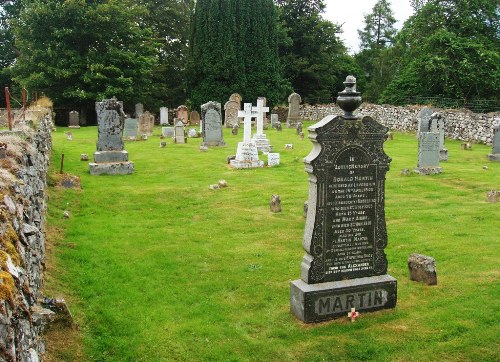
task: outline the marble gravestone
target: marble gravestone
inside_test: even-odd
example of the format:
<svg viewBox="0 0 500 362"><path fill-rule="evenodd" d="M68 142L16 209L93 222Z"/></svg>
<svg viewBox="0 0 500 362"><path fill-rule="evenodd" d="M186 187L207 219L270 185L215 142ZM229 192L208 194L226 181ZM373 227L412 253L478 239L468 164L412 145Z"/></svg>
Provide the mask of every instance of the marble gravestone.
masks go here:
<svg viewBox="0 0 500 362"><path fill-rule="evenodd" d="M352 113L361 103L360 93L356 91L355 77L348 76L345 83L346 89L339 93L337 103L346 113L342 116L328 116L309 128L309 138L313 144L313 149L305 159L305 167L309 175L309 188L308 211L302 246L306 252L301 265L301 279L291 281L290 300L292 313L306 323L319 322L347 316L352 307L362 313L395 307L397 298L397 280L387 274L388 263L384 250L387 244L387 233L385 217L385 178L391 159L384 153L383 146L388 129L367 115L360 120Z"/></svg>
<svg viewBox="0 0 500 362"><path fill-rule="evenodd" d="M269 107L264 107L264 102L262 98L257 100L257 107L252 107L252 111L256 116L256 132L252 139L256 146L258 151L265 152L272 152L272 147L269 141L263 131L264 127L264 117L265 113L269 111Z"/></svg>
<svg viewBox="0 0 500 362"><path fill-rule="evenodd" d="M265 97L259 97L258 96L257 101L262 100L263 107L266 107L267 109L263 115L263 129L267 129L268 127L269 121L267 115L269 111L269 109L267 106L267 98Z"/></svg>
<svg viewBox="0 0 500 362"><path fill-rule="evenodd" d="M184 124L187 124L188 122L188 108L184 105L180 105L177 109L177 117L175 118L181 119Z"/></svg>
<svg viewBox="0 0 500 362"><path fill-rule="evenodd" d="M442 114L438 112L434 112L431 116L429 120L429 124L430 132L439 133L439 161L448 161L448 151L445 147L445 120Z"/></svg>
<svg viewBox="0 0 500 362"><path fill-rule="evenodd" d="M438 132L421 132L419 136L418 143L418 162L417 166L414 170L415 173L427 175L438 174L442 172L442 168L439 166L440 154L440 136Z"/></svg>
<svg viewBox="0 0 500 362"><path fill-rule="evenodd" d="M69 128L75 129L79 129L80 128L79 121L80 123L79 117L79 113L76 111L72 111L70 112L69 113Z"/></svg>
<svg viewBox="0 0 500 362"><path fill-rule="evenodd" d="M222 122L221 111L221 104L218 102L211 101L206 103L201 106L202 123L203 125L202 129L203 141L202 145L207 147L214 146L226 146L225 142L223 138Z"/></svg>
<svg viewBox="0 0 500 362"><path fill-rule="evenodd" d="M257 116L252 110L252 103L245 103L243 112L239 110L238 117L244 118L244 135L243 142L238 142L237 152L235 158L230 161L230 166L238 169L264 167L264 162L259 159L257 147L251 138L251 119Z"/></svg>
<svg viewBox="0 0 500 362"><path fill-rule="evenodd" d="M153 114L152 114L148 111L146 111L140 116L139 121L139 132L141 135L145 135L150 136L153 134L154 126L154 120L155 118Z"/></svg>
<svg viewBox="0 0 500 362"><path fill-rule="evenodd" d="M427 107L423 107L419 112L417 116L418 123L417 138L418 138L421 132L430 132L430 119L434 111L432 108Z"/></svg>
<svg viewBox="0 0 500 362"><path fill-rule="evenodd" d="M287 128L295 128L298 122L301 121L300 112L300 104L302 100L301 99L300 95L296 93L291 93L288 99L289 105L288 114L286 124Z"/></svg>
<svg viewBox="0 0 500 362"><path fill-rule="evenodd" d="M199 126L200 124L200 115L198 111L195 110L190 113L190 125L195 125Z"/></svg>
<svg viewBox="0 0 500 362"><path fill-rule="evenodd" d="M175 143L179 144L183 144L186 143L186 139L185 135L184 124L182 120L179 120L176 124L174 130L174 137Z"/></svg>
<svg viewBox="0 0 500 362"><path fill-rule="evenodd" d="M239 124L238 113L240 110L240 106L241 108L240 102L238 102L234 100L229 100L229 101L225 103L224 107L225 115L224 113L225 123L225 127L228 128L233 128L234 125Z"/></svg>
<svg viewBox="0 0 500 362"><path fill-rule="evenodd" d="M124 135L125 139L129 140L133 140L137 139L138 135L138 123L137 119L130 118L126 118L124 124Z"/></svg>
<svg viewBox="0 0 500 362"><path fill-rule="evenodd" d="M168 125L169 123L168 108L166 107L161 107L160 110L160 125Z"/></svg>
<svg viewBox="0 0 500 362"><path fill-rule="evenodd" d="M500 125L499 125L494 128L493 133L493 144L492 153L488 155L488 160L496 162L500 162Z"/></svg>
<svg viewBox="0 0 500 362"><path fill-rule="evenodd" d="M139 119L140 117L144 112L144 108L142 103L137 103L135 106L135 113L136 119Z"/></svg>
<svg viewBox="0 0 500 362"><path fill-rule="evenodd" d="M124 150L123 134L125 115L123 111L123 103L114 98L95 103L98 123L98 136L97 149L94 155L94 163L89 163L90 175L111 174L129 174L134 172L134 164L128 160L128 152Z"/></svg>

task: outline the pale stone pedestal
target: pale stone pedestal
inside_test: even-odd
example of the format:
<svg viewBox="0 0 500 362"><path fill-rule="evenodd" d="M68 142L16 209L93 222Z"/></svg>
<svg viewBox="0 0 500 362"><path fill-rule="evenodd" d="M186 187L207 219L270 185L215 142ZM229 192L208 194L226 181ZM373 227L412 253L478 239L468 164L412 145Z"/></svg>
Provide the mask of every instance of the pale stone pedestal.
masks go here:
<svg viewBox="0 0 500 362"><path fill-rule="evenodd" d="M425 175L431 175L438 174L442 173L442 167L437 166L435 167L416 167L414 170L415 173Z"/></svg>
<svg viewBox="0 0 500 362"><path fill-rule="evenodd" d="M272 146L270 145L270 141L267 139L265 134L255 134L252 139L252 141L256 146L258 151L263 152L271 152L272 150Z"/></svg>
<svg viewBox="0 0 500 362"><path fill-rule="evenodd" d="M254 168L263 167L264 163L263 161L259 160L258 155L258 151L255 143L251 142L247 143L243 142L239 142L238 145L236 157L235 159L230 161L230 167L241 169L242 168Z"/></svg>
<svg viewBox="0 0 500 362"><path fill-rule="evenodd" d="M89 170L91 175L96 175L107 174L111 175L124 174L130 174L134 172L134 163L129 161L128 160L128 152L124 150L120 151L96 151L94 154L94 162L89 164Z"/></svg>

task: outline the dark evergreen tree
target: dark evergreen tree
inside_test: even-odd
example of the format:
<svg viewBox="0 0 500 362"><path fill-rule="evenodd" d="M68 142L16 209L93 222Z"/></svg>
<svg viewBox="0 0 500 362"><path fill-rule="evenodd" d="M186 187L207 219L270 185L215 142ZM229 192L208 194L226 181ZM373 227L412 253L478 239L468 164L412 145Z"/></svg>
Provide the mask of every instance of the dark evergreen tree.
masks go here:
<svg viewBox="0 0 500 362"><path fill-rule="evenodd" d="M405 24L397 39L398 62L400 65L392 81L384 92L382 100L396 104L405 103L410 96L435 96L468 99L499 99L500 79L500 5L498 1L484 0L428 0Z"/></svg>
<svg viewBox="0 0 500 362"><path fill-rule="evenodd" d="M188 93L192 107L197 109L202 104L211 100L223 102L234 92L240 93L245 101L254 102L260 96L266 96L269 104L275 104L284 99L289 88L283 77L277 51L277 37L276 12L272 0L197 0L192 20L191 38L189 56Z"/></svg>
<svg viewBox="0 0 500 362"><path fill-rule="evenodd" d="M290 80L295 91L299 93L304 101L308 103L329 102L336 92L343 89L342 84L348 72L354 70L355 76L360 77L359 70L356 71L355 66L344 45L337 35L341 32L340 26L323 19L321 15L325 8L324 0L275 0L279 13L280 27L282 34L280 45L280 55L285 71L285 77Z"/></svg>

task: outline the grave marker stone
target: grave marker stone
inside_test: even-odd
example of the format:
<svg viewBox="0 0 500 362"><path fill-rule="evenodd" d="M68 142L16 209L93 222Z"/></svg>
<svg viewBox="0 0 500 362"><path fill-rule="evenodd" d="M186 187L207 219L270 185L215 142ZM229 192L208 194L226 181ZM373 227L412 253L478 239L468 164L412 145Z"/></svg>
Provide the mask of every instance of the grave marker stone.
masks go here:
<svg viewBox="0 0 500 362"><path fill-rule="evenodd" d="M148 111L146 111L140 116L139 121L139 132L141 135L145 135L150 136L153 134L154 126L154 120L155 118L153 114L152 114Z"/></svg>
<svg viewBox="0 0 500 362"><path fill-rule="evenodd" d="M198 132L197 130L193 128L189 128L188 131L188 137L191 138L197 138L198 136Z"/></svg>
<svg viewBox="0 0 500 362"><path fill-rule="evenodd" d="M267 106L267 98L265 97L258 97L257 100L262 100L263 107L266 107L267 109L268 110L264 112L263 117L263 129L267 129L268 127L269 121L267 116L267 112L269 112L269 108Z"/></svg>
<svg viewBox="0 0 500 362"><path fill-rule="evenodd" d="M278 122L279 121L278 114L271 114L271 128L276 128L276 125Z"/></svg>
<svg viewBox="0 0 500 362"><path fill-rule="evenodd" d="M69 128L79 129L80 128L79 121L80 123L79 117L79 113L76 111L73 111L69 112Z"/></svg>
<svg viewBox="0 0 500 362"><path fill-rule="evenodd" d="M252 107L252 112L256 113L256 132L253 137L253 141L256 145L258 151L265 152L269 152L273 149L269 141L263 131L264 125L264 114L269 111L269 107L264 107L264 103L263 99L257 99L257 107Z"/></svg>
<svg viewBox="0 0 500 362"><path fill-rule="evenodd" d="M162 127L162 135L166 138L174 138L175 136L175 127Z"/></svg>
<svg viewBox="0 0 500 362"><path fill-rule="evenodd" d="M124 135L125 139L129 139L133 140L137 139L138 135L138 123L137 119L130 118L126 118L125 120L124 127Z"/></svg>
<svg viewBox="0 0 500 362"><path fill-rule="evenodd" d="M177 109L177 118L182 120L183 123L186 124L188 123L188 108L184 105L180 105Z"/></svg>
<svg viewBox="0 0 500 362"><path fill-rule="evenodd" d="M201 106L203 129L203 145L208 147L213 146L225 146L225 142L223 138L222 124L221 109L221 103L211 101Z"/></svg>
<svg viewBox="0 0 500 362"><path fill-rule="evenodd" d="M232 131L232 135L238 135L239 128L239 124L235 124L234 126L233 124Z"/></svg>
<svg viewBox="0 0 500 362"><path fill-rule="evenodd" d="M288 99L289 104L288 115L286 123L287 128L294 128L301 119L300 114L300 104L302 100L301 99L300 95L296 93L291 93Z"/></svg>
<svg viewBox="0 0 500 362"><path fill-rule="evenodd" d="M256 113L252 112L252 103L244 103L244 111L239 111L238 116L244 118L244 135L243 142L238 143L237 153L235 158L230 160L230 166L237 169L246 168L252 168L263 167L264 161L259 160L257 147L251 138L251 121L252 117L256 117Z"/></svg>
<svg viewBox="0 0 500 362"><path fill-rule="evenodd" d="M134 164L128 160L128 152L124 150L123 133L125 115L123 111L123 103L114 98L95 103L98 123L98 140L94 157L94 163L89 163L90 175L111 174L126 174L133 173L134 169Z"/></svg>
<svg viewBox="0 0 500 362"><path fill-rule="evenodd" d="M427 107L423 107L419 112L417 116L418 123L417 138L418 138L421 132L429 132L430 130L430 118L434 112L435 111L431 108Z"/></svg>
<svg viewBox="0 0 500 362"><path fill-rule="evenodd" d="M296 127L296 131L297 135L301 135L299 134L302 133L302 122L298 122Z"/></svg>
<svg viewBox="0 0 500 362"><path fill-rule="evenodd" d="M195 110L190 113L190 124L193 125L199 126L200 124L200 115L198 111Z"/></svg>
<svg viewBox="0 0 500 362"><path fill-rule="evenodd" d="M414 172L421 174L427 175L438 174L442 172L442 169L439 165L440 152L439 148L440 144L439 137L439 133L431 132L421 132L419 137L418 148L418 162L417 166L414 170Z"/></svg>
<svg viewBox="0 0 500 362"><path fill-rule="evenodd" d="M225 127L228 128L232 128L235 124L239 124L238 113L240 110L240 102L239 102L232 100L227 101L224 106L225 116Z"/></svg>
<svg viewBox="0 0 500 362"><path fill-rule="evenodd" d="M169 120L168 109L167 107L161 107L160 110L160 125L167 125L169 124Z"/></svg>
<svg viewBox="0 0 500 362"><path fill-rule="evenodd" d="M429 120L429 124L430 132L439 133L439 157L440 161L448 161L448 151L445 147L445 120L441 113L435 111L431 116Z"/></svg>
<svg viewBox="0 0 500 362"><path fill-rule="evenodd" d="M181 121L183 120L179 120L175 126L175 143L179 144L183 144L186 143L186 140L184 128L184 123Z"/></svg>
<svg viewBox="0 0 500 362"><path fill-rule="evenodd" d="M140 117L144 112L144 108L142 103L137 103L135 106L135 113L136 119L139 119Z"/></svg>
<svg viewBox="0 0 500 362"><path fill-rule="evenodd" d="M385 178L391 159L384 153L383 146L388 129L367 116L359 119L351 113L362 103L360 93L356 91L354 77L348 76L345 82L346 89L339 93L337 103L346 113L342 116L328 116L309 128L309 138L313 143L313 150L305 159L306 170L309 174L309 189L308 212L304 234L303 245L306 252L301 266L301 279L291 282L291 310L298 318L307 323L324 321L346 316L351 308L364 312L396 307L397 281L387 274L387 260L384 250L387 244L387 233L384 208Z"/></svg>
<svg viewBox="0 0 500 362"><path fill-rule="evenodd" d="M492 153L488 155L488 160L496 162L500 162L500 125L498 125L494 128L493 133L493 144Z"/></svg>
<svg viewBox="0 0 500 362"><path fill-rule="evenodd" d="M269 152L267 156L268 156L268 166L271 167L280 165L280 153L273 153Z"/></svg>
<svg viewBox="0 0 500 362"><path fill-rule="evenodd" d="M240 109L241 107L242 98L241 95L237 93L233 93L229 98L230 101L236 101L238 103L239 107Z"/></svg>

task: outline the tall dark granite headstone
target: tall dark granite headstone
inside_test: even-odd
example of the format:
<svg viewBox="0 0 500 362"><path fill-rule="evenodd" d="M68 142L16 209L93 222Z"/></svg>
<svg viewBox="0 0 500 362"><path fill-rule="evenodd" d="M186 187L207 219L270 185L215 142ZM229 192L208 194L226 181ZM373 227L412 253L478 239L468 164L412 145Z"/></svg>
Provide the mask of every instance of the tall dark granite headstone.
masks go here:
<svg viewBox="0 0 500 362"><path fill-rule="evenodd" d="M318 123L308 128L310 139L313 143L313 149L305 160L306 170L310 176L308 211L303 243L306 253L301 264L301 279L291 282L291 310L298 318L307 323L324 321L340 317L346 317L351 308L365 312L395 307L397 296L397 280L387 274L387 260L384 250L387 244L387 235L385 217L385 176L391 160L383 151L383 144L387 136L388 129L367 116L359 119L352 113L361 103L361 95L355 90L356 80L350 75L344 83L346 88L339 96L337 102L346 113L342 116L328 116Z"/></svg>
<svg viewBox="0 0 500 362"><path fill-rule="evenodd" d="M202 126L203 140L203 146L225 146L225 142L223 138L222 122L221 111L221 105L219 102L215 102L211 101L201 106L202 118L203 128Z"/></svg>

